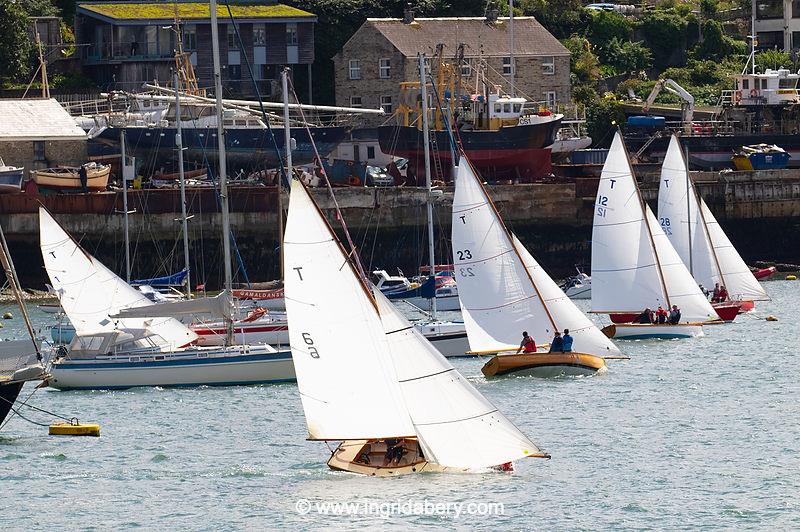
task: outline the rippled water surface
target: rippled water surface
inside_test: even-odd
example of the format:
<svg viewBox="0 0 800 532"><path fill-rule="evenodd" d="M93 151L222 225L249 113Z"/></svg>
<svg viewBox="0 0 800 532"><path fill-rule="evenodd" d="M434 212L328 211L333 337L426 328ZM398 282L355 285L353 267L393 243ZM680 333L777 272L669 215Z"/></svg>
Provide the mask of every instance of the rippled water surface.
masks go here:
<svg viewBox="0 0 800 532"><path fill-rule="evenodd" d="M546 380L519 378L485 381L480 372L481 360L457 359L455 365L553 458L518 461L514 474L420 475L389 479L366 478L330 471L325 464L329 455L324 443L305 441L306 432L296 385L185 389L142 389L108 392L64 392L38 390L30 403L102 424L102 438L49 437L46 430L15 417L0 434L0 529L162 527L166 529L317 528L339 529L382 525L395 529L442 524L491 530L602 528L713 529L800 529L800 388L797 365L800 360L800 282L774 281L766 285L774 299L732 324L708 327L704 339L620 343L632 360L612 362L608 375L579 379ZM472 505L473 515L457 517L421 507L428 503L501 503L493 507ZM330 502L361 503L360 515L338 516L320 514L317 509ZM0 337L12 337L20 325L18 319L4 322ZM52 318L34 311L37 324L45 325ZM47 416L27 411L31 419L48 422ZM769 313L780 318L776 323L763 320Z"/></svg>

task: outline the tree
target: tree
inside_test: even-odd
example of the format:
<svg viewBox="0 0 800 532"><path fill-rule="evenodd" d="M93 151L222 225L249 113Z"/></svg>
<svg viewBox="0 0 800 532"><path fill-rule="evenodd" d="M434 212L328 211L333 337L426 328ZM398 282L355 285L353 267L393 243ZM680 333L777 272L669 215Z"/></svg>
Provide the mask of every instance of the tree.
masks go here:
<svg viewBox="0 0 800 532"><path fill-rule="evenodd" d="M614 97L604 97L591 105L587 105L587 131L589 135L593 140L593 145L597 147L605 147L609 146L612 139L614 131L620 126L624 124L626 118L620 103Z"/></svg>
<svg viewBox="0 0 800 532"><path fill-rule="evenodd" d="M769 50L764 50L756 54L756 65L760 72L765 72L766 68L777 69L782 67L794 69L794 63L790 55L782 50L774 49Z"/></svg>
<svg viewBox="0 0 800 532"><path fill-rule="evenodd" d="M652 51L654 67L659 70L663 70L675 62L683 63L683 56L676 61L675 56L686 46L686 35L687 19L676 10L662 10L658 9L648 13L641 20L639 30L648 48Z"/></svg>
<svg viewBox="0 0 800 532"><path fill-rule="evenodd" d="M641 42L636 42L622 41L614 37L606 48L606 61L615 67L618 72L634 72L644 70L652 66L653 58L651 51Z"/></svg>
<svg viewBox="0 0 800 532"><path fill-rule="evenodd" d="M591 22L586 32L586 36L593 46L598 50L603 50L611 40L615 38L621 41L626 41L630 40L633 30L632 23L624 16L618 13L611 11L593 11ZM601 58L604 54L600 53Z"/></svg>
<svg viewBox="0 0 800 532"><path fill-rule="evenodd" d="M3 28L0 34L0 79L16 79L26 76L30 70L28 61L32 46L28 34L28 15L21 5L16 0L0 0L0 18L3 22Z"/></svg>
<svg viewBox="0 0 800 532"><path fill-rule="evenodd" d="M728 36L724 35L722 24L715 20L706 20L703 24L703 40L692 50L692 55L699 60L719 60L737 53L742 53L746 47L746 43L742 41L737 41Z"/></svg>

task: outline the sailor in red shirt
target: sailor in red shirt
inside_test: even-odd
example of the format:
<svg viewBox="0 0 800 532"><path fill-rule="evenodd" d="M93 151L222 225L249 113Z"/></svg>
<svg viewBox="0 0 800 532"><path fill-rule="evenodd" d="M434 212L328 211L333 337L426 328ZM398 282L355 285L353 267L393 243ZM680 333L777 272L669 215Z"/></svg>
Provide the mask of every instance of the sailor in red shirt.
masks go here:
<svg viewBox="0 0 800 532"><path fill-rule="evenodd" d="M534 340L529 336L527 331L523 331L523 338L519 348L516 353L520 353L520 351L527 353L532 353L536 352L536 346Z"/></svg>

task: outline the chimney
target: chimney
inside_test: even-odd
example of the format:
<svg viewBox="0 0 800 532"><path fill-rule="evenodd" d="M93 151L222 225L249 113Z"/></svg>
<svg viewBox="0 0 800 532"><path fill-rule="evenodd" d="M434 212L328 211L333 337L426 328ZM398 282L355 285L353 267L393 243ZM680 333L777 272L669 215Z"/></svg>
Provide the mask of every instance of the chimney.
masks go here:
<svg viewBox="0 0 800 532"><path fill-rule="evenodd" d="M403 20L404 24L411 24L414 20L414 11L410 2L409 1L404 9L404 13Z"/></svg>
<svg viewBox="0 0 800 532"><path fill-rule="evenodd" d="M487 11L486 17L486 21L488 24L492 24L497 22L498 17L499 13L499 10L495 8L492 8Z"/></svg>

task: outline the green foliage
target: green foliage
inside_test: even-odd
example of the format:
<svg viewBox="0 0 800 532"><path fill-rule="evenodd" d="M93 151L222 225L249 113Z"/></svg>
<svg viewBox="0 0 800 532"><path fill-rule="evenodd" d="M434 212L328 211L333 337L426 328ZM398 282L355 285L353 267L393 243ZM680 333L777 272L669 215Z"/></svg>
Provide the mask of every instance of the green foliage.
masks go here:
<svg viewBox="0 0 800 532"><path fill-rule="evenodd" d="M583 33L592 21L591 13L584 9L582 0L563 0L559 1L545 0L518 0L516 4L521 14L535 17L544 26L559 39L563 39L577 32ZM507 13L507 9L503 12Z"/></svg>
<svg viewBox="0 0 800 532"><path fill-rule="evenodd" d="M593 11L591 22L586 32L586 37L596 49L601 50L605 48L611 40L615 38L621 41L629 41L633 32L633 26L630 20L626 17L618 13L610 11ZM600 53L601 58L604 54Z"/></svg>
<svg viewBox="0 0 800 532"><path fill-rule="evenodd" d="M711 18L715 17L719 9L718 0L700 0L699 6L701 13L704 18Z"/></svg>
<svg viewBox="0 0 800 532"><path fill-rule="evenodd" d="M663 70L675 62L681 62L682 58L680 52L686 46L686 30L688 23L687 17L676 9L664 10L659 9L647 13L642 19L639 26L639 30L647 46L653 54L653 64L656 69Z"/></svg>
<svg viewBox="0 0 800 532"><path fill-rule="evenodd" d="M702 60L719 60L732 55L745 53L747 45L744 41L738 41L724 34L723 28L720 22L713 20L706 20L703 24L703 40L695 46L691 54L694 58Z"/></svg>
<svg viewBox="0 0 800 532"><path fill-rule="evenodd" d="M790 55L782 50L772 49L774 50L765 50L756 54L756 65L760 72L764 72L767 68L776 69L782 67L794 70L797 68Z"/></svg>
<svg viewBox="0 0 800 532"><path fill-rule="evenodd" d="M593 53L591 43L584 37L574 35L561 42L571 52L571 83L573 100L579 103L587 104L593 101L597 96L597 85L601 77L601 71L598 57Z"/></svg>
<svg viewBox="0 0 800 532"><path fill-rule="evenodd" d="M608 44L605 49L605 60L614 67L620 73L640 71L648 68L652 65L653 59L651 51L640 42L621 41L615 36Z"/></svg>
<svg viewBox="0 0 800 532"><path fill-rule="evenodd" d="M32 49L32 45L27 32L28 21L26 12L22 6L14 0L0 0L0 18L3 22L0 34L0 80L7 79L14 79L28 75L29 70L28 59Z"/></svg>
<svg viewBox="0 0 800 532"><path fill-rule="evenodd" d="M72 30L72 28L62 21L60 25L60 31L62 39L64 46L63 50L66 57L70 57L75 54L77 49L76 45L75 36Z"/></svg>
<svg viewBox="0 0 800 532"><path fill-rule="evenodd" d="M96 87L95 83L90 79L82 75L66 73L67 74L56 74L50 78L50 88L66 92L83 92Z"/></svg>
<svg viewBox="0 0 800 532"><path fill-rule="evenodd" d="M58 9L48 0L15 0L21 6L28 16L54 16L58 15Z"/></svg>
<svg viewBox="0 0 800 532"><path fill-rule="evenodd" d="M589 135L593 140L594 146L599 147L605 147L609 146L616 128L625 123L625 114L619 101L610 94L597 100L592 104L586 106L587 126L587 131Z"/></svg>

